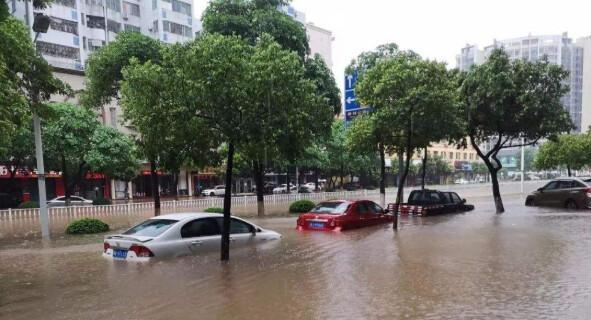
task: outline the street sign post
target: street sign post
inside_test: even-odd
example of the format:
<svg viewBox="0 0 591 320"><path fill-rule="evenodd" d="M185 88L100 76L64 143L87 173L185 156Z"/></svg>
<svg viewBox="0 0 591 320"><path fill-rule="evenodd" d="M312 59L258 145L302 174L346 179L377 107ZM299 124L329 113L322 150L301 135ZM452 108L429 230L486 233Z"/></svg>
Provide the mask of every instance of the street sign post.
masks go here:
<svg viewBox="0 0 591 320"><path fill-rule="evenodd" d="M352 74L345 74L344 80L345 82L344 90L345 108L345 123L347 124L351 121L356 117L364 113L368 113L371 109L368 107L364 107L360 105L357 99L355 91L355 87L358 77L356 72Z"/></svg>

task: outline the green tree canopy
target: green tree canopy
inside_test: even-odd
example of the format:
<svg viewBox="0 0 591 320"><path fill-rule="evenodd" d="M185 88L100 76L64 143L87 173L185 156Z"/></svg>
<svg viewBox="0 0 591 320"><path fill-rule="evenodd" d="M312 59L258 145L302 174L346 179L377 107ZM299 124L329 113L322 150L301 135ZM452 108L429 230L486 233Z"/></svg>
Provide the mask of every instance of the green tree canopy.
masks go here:
<svg viewBox="0 0 591 320"><path fill-rule="evenodd" d="M203 15L203 28L206 33L216 33L228 36L239 36L253 46L263 34L268 34L285 49L295 52L303 59L307 54L309 50L307 35L304 25L279 10L279 6L288 4L290 1L276 0L235 0L231 1L223 0L214 0L210 2Z"/></svg>
<svg viewBox="0 0 591 320"><path fill-rule="evenodd" d="M541 145L534 161L535 167L541 170L548 170L557 169L561 167L567 168L569 177L572 173L571 170L579 170L586 166L591 165L591 136L588 134L570 135L560 135L556 140L547 142Z"/></svg>
<svg viewBox="0 0 591 320"><path fill-rule="evenodd" d="M161 43L157 40L137 32L120 32L116 39L92 54L86 62L86 88L82 95L81 99L83 104L88 107L97 108L107 103L113 98L118 97L120 83L123 78L122 70L130 64L130 60L134 58L141 62L151 61L155 63L159 62L161 58L160 51L161 47Z"/></svg>
<svg viewBox="0 0 591 320"><path fill-rule="evenodd" d="M66 103L59 103L50 105L51 118L45 122L43 127L44 139L44 157L47 159L48 167L57 171L61 171L64 185L65 195L68 201L72 193L73 186L82 179L88 169L87 163L85 157L91 149L93 136L95 131L100 124L95 113L91 110ZM73 181L70 177L74 177Z"/></svg>
<svg viewBox="0 0 591 320"><path fill-rule="evenodd" d="M90 143L90 149L87 153L84 158L90 167L92 171L104 173L110 178L125 181L130 181L136 176L141 164L137 156L136 145L132 139L114 128L100 125L96 128L92 136Z"/></svg>

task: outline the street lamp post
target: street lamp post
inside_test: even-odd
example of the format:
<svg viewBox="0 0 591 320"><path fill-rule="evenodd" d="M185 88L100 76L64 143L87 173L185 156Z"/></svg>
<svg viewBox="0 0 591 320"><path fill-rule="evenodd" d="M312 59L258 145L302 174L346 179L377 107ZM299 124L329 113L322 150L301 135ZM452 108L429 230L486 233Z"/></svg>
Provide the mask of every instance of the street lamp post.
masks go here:
<svg viewBox="0 0 591 320"><path fill-rule="evenodd" d="M49 228L49 222L47 206L44 165L40 118L37 111L37 106L39 102L39 93L37 88L33 88L31 94L31 100L33 116L35 146L36 154L39 197L40 220L42 237L46 239L50 237ZM40 33L46 33L49 27L50 22L50 18L43 14L36 15L34 20L33 29L36 33L34 41L36 47L37 40Z"/></svg>

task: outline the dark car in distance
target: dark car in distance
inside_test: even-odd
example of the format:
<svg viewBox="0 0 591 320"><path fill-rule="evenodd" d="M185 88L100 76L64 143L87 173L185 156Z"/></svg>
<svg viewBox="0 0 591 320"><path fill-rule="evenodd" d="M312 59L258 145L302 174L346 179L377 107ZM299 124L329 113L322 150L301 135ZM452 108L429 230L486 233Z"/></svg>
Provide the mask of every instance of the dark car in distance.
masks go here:
<svg viewBox="0 0 591 320"><path fill-rule="evenodd" d="M538 189L526 197L525 206L537 206L560 207L571 209L591 208L591 178L559 178L548 182L545 186Z"/></svg>
<svg viewBox="0 0 591 320"><path fill-rule="evenodd" d="M406 215L427 216L443 214L465 212L474 210L474 206L466 203L466 199L461 198L458 194L454 192L433 190L426 189L424 190L415 190L410 193L408 200L408 202L399 204L392 203L388 205L388 211L395 214Z"/></svg>

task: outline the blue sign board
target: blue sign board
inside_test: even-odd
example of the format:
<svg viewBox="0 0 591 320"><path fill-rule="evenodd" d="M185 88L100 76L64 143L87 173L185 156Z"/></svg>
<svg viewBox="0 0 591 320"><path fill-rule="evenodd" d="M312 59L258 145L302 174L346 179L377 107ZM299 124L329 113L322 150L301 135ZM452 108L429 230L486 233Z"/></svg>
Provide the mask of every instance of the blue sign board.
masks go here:
<svg viewBox="0 0 591 320"><path fill-rule="evenodd" d="M357 116L361 114L369 112L372 108L363 107L358 103L355 92L355 87L358 77L356 72L352 74L345 74L344 80L345 82L344 88L345 112L345 121L348 122L352 120Z"/></svg>

